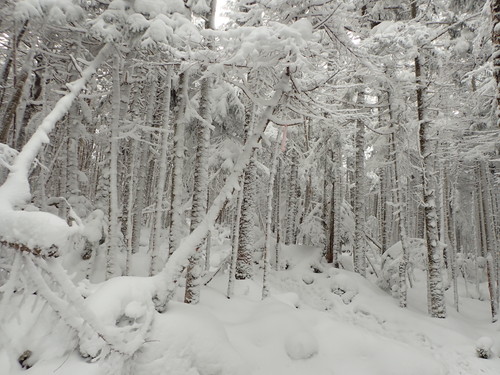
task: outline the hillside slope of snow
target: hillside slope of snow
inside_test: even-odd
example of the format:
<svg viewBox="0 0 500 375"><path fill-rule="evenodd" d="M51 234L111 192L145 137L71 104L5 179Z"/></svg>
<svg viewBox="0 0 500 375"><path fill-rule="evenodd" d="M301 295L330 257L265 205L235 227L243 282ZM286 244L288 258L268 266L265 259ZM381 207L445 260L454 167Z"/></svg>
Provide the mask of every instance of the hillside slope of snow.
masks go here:
<svg viewBox="0 0 500 375"><path fill-rule="evenodd" d="M461 313L452 311L450 294L448 319L432 319L426 315L425 275L416 272L415 285L410 291L408 309L401 310L394 299L368 281L348 271L333 269L317 262L318 251L311 248L295 247L289 249L288 269L272 275L271 286L272 296L261 302L261 284L258 280L236 282L235 297L229 300L225 295L227 274L220 274L203 289L201 303L195 307L172 301L163 315L156 313L146 341L127 366L128 374L249 375L348 375L446 375L500 374L500 326L489 322L488 302L461 297ZM6 374L47 375L96 375L113 373L113 363L108 360L86 363L74 348L75 341L70 331L54 320L50 308L33 302L21 304L22 310L1 332L12 340L4 340L0 352L0 367ZM35 365L25 371L14 360L18 351L32 349ZM476 342L488 344L493 358L481 360L476 354ZM31 329L21 328L30 318L33 325ZM34 317L43 317L44 326L33 321ZM123 289L130 289L130 282L124 277ZM96 288L96 293L105 293L106 288ZM94 301L104 296L92 296ZM115 285L123 282L116 278Z"/></svg>

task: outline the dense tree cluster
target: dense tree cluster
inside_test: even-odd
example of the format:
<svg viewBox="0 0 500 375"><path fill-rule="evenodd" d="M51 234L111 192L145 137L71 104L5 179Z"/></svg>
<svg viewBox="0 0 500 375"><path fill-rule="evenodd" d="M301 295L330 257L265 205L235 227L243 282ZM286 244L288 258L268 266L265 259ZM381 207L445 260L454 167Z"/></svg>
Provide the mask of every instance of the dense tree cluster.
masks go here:
<svg viewBox="0 0 500 375"><path fill-rule="evenodd" d="M264 297L268 295L267 276L287 265L281 260L287 244L305 244L324 248L325 263L352 270L374 280L397 297L403 308L416 259L423 253L428 276L429 315L445 318L444 289L454 287L456 309L459 305L456 280L462 276L473 286L487 278L493 319L497 319L499 304L499 119L500 2L475 0L397 1L242 0L231 3L227 25L215 27L216 0L161 0L151 1L5 0L0 10L0 216L0 224L11 220L13 213L26 213L26 223L39 213L41 227L46 213L66 221L68 240L57 262L48 266L36 255L50 253L33 239L12 235L9 224L0 229L1 284L14 286L23 268L44 278L63 276L55 269L61 264L79 280L102 281L125 275L153 276L158 281L154 294L155 307L161 311L185 277L185 303L197 303L201 285L211 277L210 247L213 241L227 238L233 251L216 266L229 275L228 298L232 293L234 279L253 278L258 267L264 268ZM36 259L15 256L23 248ZM80 228L77 236L68 229Z"/></svg>

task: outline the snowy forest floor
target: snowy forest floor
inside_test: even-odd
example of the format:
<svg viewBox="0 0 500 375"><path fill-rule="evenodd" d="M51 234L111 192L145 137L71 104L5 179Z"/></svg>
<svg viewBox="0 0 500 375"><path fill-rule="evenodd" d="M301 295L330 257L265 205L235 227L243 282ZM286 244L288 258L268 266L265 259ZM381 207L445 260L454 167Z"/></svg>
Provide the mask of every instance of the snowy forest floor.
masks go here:
<svg viewBox="0 0 500 375"><path fill-rule="evenodd" d="M421 271L415 271L414 285L409 291L409 308L398 308L398 301L365 279L351 272L332 268L317 261L320 250L307 247L295 246L284 249L288 269L271 274L271 297L261 302L261 273L257 273L253 281L237 281L233 299L226 299L227 274L219 273L202 291L200 304L193 306L171 301L164 314L156 314L146 343L131 365L130 374L137 375L213 375L217 374L238 375L413 375L451 375L500 374L500 324L491 324L487 300L466 298L462 284L459 314L452 308L452 291L448 291L448 319L434 319L427 316L425 274ZM6 346L0 349L0 375L25 375L104 375L113 364L107 362L87 363L75 349L75 339L64 325L55 321L49 307L27 300L22 309L5 329ZM479 359L476 354L476 342L483 337L490 337L494 344L492 359ZM34 366L24 371L13 359L16 352L23 349L33 350ZM183 300L180 287L178 301Z"/></svg>

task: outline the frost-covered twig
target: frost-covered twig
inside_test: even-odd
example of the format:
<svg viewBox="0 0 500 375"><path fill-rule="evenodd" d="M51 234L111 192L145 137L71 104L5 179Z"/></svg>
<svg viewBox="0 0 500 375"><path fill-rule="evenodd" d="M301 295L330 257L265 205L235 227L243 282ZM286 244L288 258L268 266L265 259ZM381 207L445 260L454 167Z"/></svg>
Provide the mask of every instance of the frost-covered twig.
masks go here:
<svg viewBox="0 0 500 375"><path fill-rule="evenodd" d="M36 286L37 291L41 297L45 299L56 313L59 316L63 319L68 326L74 329L78 332L82 331L83 320L71 312L70 311L70 305L65 301L58 297L57 294L52 291L31 258L30 255L23 255L23 263L29 277Z"/></svg>
<svg viewBox="0 0 500 375"><path fill-rule="evenodd" d="M0 293L2 293L2 297L0 300L0 317L4 317L5 315L6 308L9 304L10 298L14 293L21 269L22 264L21 259L21 254L16 253L14 259L9 275L9 278L5 284L0 287Z"/></svg>

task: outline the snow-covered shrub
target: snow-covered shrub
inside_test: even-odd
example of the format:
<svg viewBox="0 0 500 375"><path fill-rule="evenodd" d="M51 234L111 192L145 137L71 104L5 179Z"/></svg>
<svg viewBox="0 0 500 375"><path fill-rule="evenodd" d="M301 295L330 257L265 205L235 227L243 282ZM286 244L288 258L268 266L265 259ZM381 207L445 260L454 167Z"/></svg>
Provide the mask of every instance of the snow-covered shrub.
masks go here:
<svg viewBox="0 0 500 375"><path fill-rule="evenodd" d="M484 359L488 359L492 357L493 355L492 346L493 348L493 340L489 337L482 337L477 340L475 350L476 348L476 353L478 357Z"/></svg>
<svg viewBox="0 0 500 375"><path fill-rule="evenodd" d="M342 273L335 269L331 269L330 274L330 288L331 292L339 296L346 305L352 302L352 301L359 292L359 288L355 281L346 274Z"/></svg>
<svg viewBox="0 0 500 375"><path fill-rule="evenodd" d="M299 233L298 238L303 238L301 237L306 236L312 246L319 246L325 243L325 232L324 228L323 219L321 216L321 210L322 206L318 203L314 208L309 214L305 216L303 221L299 227Z"/></svg>
<svg viewBox="0 0 500 375"><path fill-rule="evenodd" d="M400 262L402 255L402 249L401 240L393 245L382 255L381 274L377 282L380 288L393 293L397 293L399 274L398 276ZM408 272L411 278L412 272L415 268L425 270L426 268L426 247L424 239L416 238L408 238L409 247L408 252L409 253Z"/></svg>

